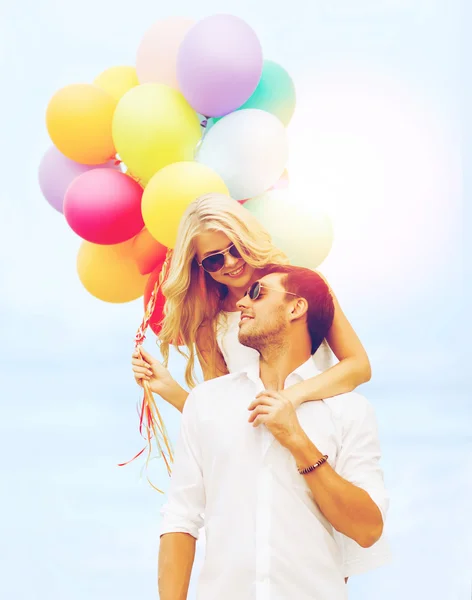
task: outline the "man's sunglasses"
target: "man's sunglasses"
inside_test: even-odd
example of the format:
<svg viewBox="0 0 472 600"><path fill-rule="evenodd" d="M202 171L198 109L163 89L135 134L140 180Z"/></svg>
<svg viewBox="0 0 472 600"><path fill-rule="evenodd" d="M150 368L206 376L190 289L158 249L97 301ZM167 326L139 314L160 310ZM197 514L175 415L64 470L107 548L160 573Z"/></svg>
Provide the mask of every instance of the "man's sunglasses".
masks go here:
<svg viewBox="0 0 472 600"><path fill-rule="evenodd" d="M246 292L245 296L246 295L253 301L257 300L259 297L262 289L266 289L286 294L297 296L297 294L283 290L272 288L267 286L263 284L259 281L255 281Z"/></svg>
<svg viewBox="0 0 472 600"><path fill-rule="evenodd" d="M199 265L201 267L206 271L210 273L214 273L220 271L223 267L225 263L225 256L229 253L232 257L237 258L241 258L241 255L235 246L236 245L232 244L224 250L218 252L205 257Z"/></svg>

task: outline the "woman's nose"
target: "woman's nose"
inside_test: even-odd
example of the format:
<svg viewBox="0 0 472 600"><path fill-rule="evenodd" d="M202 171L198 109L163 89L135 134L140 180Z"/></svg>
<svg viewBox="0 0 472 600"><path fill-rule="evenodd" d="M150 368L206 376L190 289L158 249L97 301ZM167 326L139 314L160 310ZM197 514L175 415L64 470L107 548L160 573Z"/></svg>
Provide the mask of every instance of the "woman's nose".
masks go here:
<svg viewBox="0 0 472 600"><path fill-rule="evenodd" d="M225 256L225 267L229 267L230 268L235 265L237 264L239 259L234 257L228 252Z"/></svg>

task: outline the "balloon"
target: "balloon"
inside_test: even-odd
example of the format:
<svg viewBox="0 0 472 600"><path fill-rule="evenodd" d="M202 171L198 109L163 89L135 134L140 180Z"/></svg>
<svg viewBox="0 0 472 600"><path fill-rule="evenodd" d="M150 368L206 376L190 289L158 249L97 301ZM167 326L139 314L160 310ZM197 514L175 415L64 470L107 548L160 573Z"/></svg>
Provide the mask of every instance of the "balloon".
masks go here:
<svg viewBox="0 0 472 600"><path fill-rule="evenodd" d="M139 85L139 83L135 68L131 66L115 66L104 71L94 80L94 84L110 94L117 103L125 93L135 86Z"/></svg>
<svg viewBox="0 0 472 600"><path fill-rule="evenodd" d="M161 330L161 324L165 303L165 299L160 287L157 293L157 295L154 309L150 317L149 326L156 336L158 336ZM165 258L165 256L156 266L147 281L144 292L144 309L146 310L149 301L153 290L154 290L155 285L160 278L161 272Z"/></svg>
<svg viewBox="0 0 472 600"><path fill-rule="evenodd" d="M316 269L327 257L332 247L334 234L332 223L327 215L310 207L300 205L289 201L287 191L273 190L259 197L248 200L244 205L246 209L250 211L271 234L273 243L286 254L292 264L309 268Z"/></svg>
<svg viewBox="0 0 472 600"><path fill-rule="evenodd" d="M77 268L79 277L86 290L95 297L106 302L115 303L125 303L136 299L143 295L147 277L141 274L131 254L133 239L123 243L115 245L98 245L88 242L83 242L79 250L77 260Z"/></svg>
<svg viewBox="0 0 472 600"><path fill-rule="evenodd" d="M50 100L46 113L46 124L51 139L60 152L70 159L83 164L96 165L104 163L113 157L116 153L112 137L112 121L116 103L112 96L97 86L90 84L73 84L60 89Z"/></svg>
<svg viewBox="0 0 472 600"><path fill-rule="evenodd" d="M143 275L151 273L165 258L167 252L167 248L154 239L147 229L144 228L134 239L132 250L133 256L140 272Z"/></svg>
<svg viewBox="0 0 472 600"><path fill-rule="evenodd" d="M280 178L268 191L275 190L280 190L288 188L289 182L289 177L288 172L289 171L285 170ZM242 200L238 200L239 204L243 204L249 200L248 198Z"/></svg>
<svg viewBox="0 0 472 600"><path fill-rule="evenodd" d="M208 165L224 179L232 197L239 200L254 197L263 193L276 183L284 171L288 158L288 141L286 131L280 120L267 112L255 109L245 109L226 116L216 123L204 137L197 154L198 162Z"/></svg>
<svg viewBox="0 0 472 600"><path fill-rule="evenodd" d="M169 248L174 248L179 224L188 205L200 196L209 193L220 193L228 195L228 190L222 179L211 169L195 162L181 162L167 166L154 175L145 189L142 200L142 213L146 227L154 238Z"/></svg>
<svg viewBox="0 0 472 600"><path fill-rule="evenodd" d="M117 151L131 173L145 185L158 170L174 162L193 159L196 147L201 138L201 130L198 116L179 92L165 85L153 83L147 83L132 89L118 103L113 121L113 136Z"/></svg>
<svg viewBox="0 0 472 600"><path fill-rule="evenodd" d="M261 45L254 30L240 18L230 15L219 14L203 19L190 30L181 44L177 59L177 73L180 90L195 110L206 116L222 116L235 110L248 100L256 88L261 77L263 60Z"/></svg>
<svg viewBox="0 0 472 600"><path fill-rule="evenodd" d="M45 198L53 208L62 213L65 193L71 182L78 176L97 167L93 165L86 165L75 162L69 159L59 152L55 146L51 146L44 155L41 161L39 168L38 176L40 188ZM110 162L98 166L102 168L110 168L115 170L119 170L119 165L115 165L115 160L108 161Z"/></svg>
<svg viewBox="0 0 472 600"><path fill-rule="evenodd" d="M66 193L64 204L64 215L69 225L79 236L88 241L98 244L117 244L133 238L140 232L144 225L141 213L141 200L143 191L140 185L124 173L107 169L95 169L85 173L73 180Z"/></svg>
<svg viewBox="0 0 472 600"><path fill-rule="evenodd" d="M295 86L290 76L286 70L278 64L272 61L265 60L263 67L262 76L256 89L252 95L238 110L242 109L253 108L264 110L274 115L280 119L285 126L289 124L295 109L296 97Z"/></svg>
<svg viewBox="0 0 472 600"><path fill-rule="evenodd" d="M277 190L280 189L284 189L288 188L289 184L289 175L287 169L285 169L280 178L274 185L271 189Z"/></svg>
<svg viewBox="0 0 472 600"><path fill-rule="evenodd" d="M177 78L177 54L182 41L195 22L194 20L181 17L174 17L157 21L145 34L139 46L136 61L136 70L140 84L151 82L164 84L177 90L179 89Z"/></svg>

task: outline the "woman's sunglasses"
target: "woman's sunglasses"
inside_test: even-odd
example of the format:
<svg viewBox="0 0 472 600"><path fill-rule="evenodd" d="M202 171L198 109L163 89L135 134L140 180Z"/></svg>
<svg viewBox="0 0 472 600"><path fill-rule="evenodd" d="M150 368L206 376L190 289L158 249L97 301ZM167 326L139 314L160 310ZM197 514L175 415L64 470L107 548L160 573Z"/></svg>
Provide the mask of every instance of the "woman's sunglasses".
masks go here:
<svg viewBox="0 0 472 600"><path fill-rule="evenodd" d="M228 248L219 252L210 255L204 258L199 265L206 271L210 273L214 273L222 269L225 263L225 256L229 253L232 257L237 258L241 258L241 255L235 245L231 244Z"/></svg>
<svg viewBox="0 0 472 600"><path fill-rule="evenodd" d="M260 283L260 281L255 281L250 287L247 291L245 295L247 295L253 302L259 298L262 288L286 294L297 296L297 294L283 290L272 288Z"/></svg>

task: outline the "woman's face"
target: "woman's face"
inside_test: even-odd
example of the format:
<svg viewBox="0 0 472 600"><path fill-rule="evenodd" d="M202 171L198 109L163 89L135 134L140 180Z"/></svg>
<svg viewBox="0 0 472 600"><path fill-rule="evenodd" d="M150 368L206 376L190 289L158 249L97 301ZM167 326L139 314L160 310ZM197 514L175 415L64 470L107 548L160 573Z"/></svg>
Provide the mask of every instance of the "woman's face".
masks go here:
<svg viewBox="0 0 472 600"><path fill-rule="evenodd" d="M205 232L198 235L194 241L196 252L196 258L199 264L207 257L212 256L214 264L219 265L220 260L222 264L220 269L208 273L214 280L231 288L246 289L249 285L254 272L254 268L247 264L242 257L235 257L229 250L232 245L231 240L222 232ZM224 253L224 262L222 257L220 253Z"/></svg>

